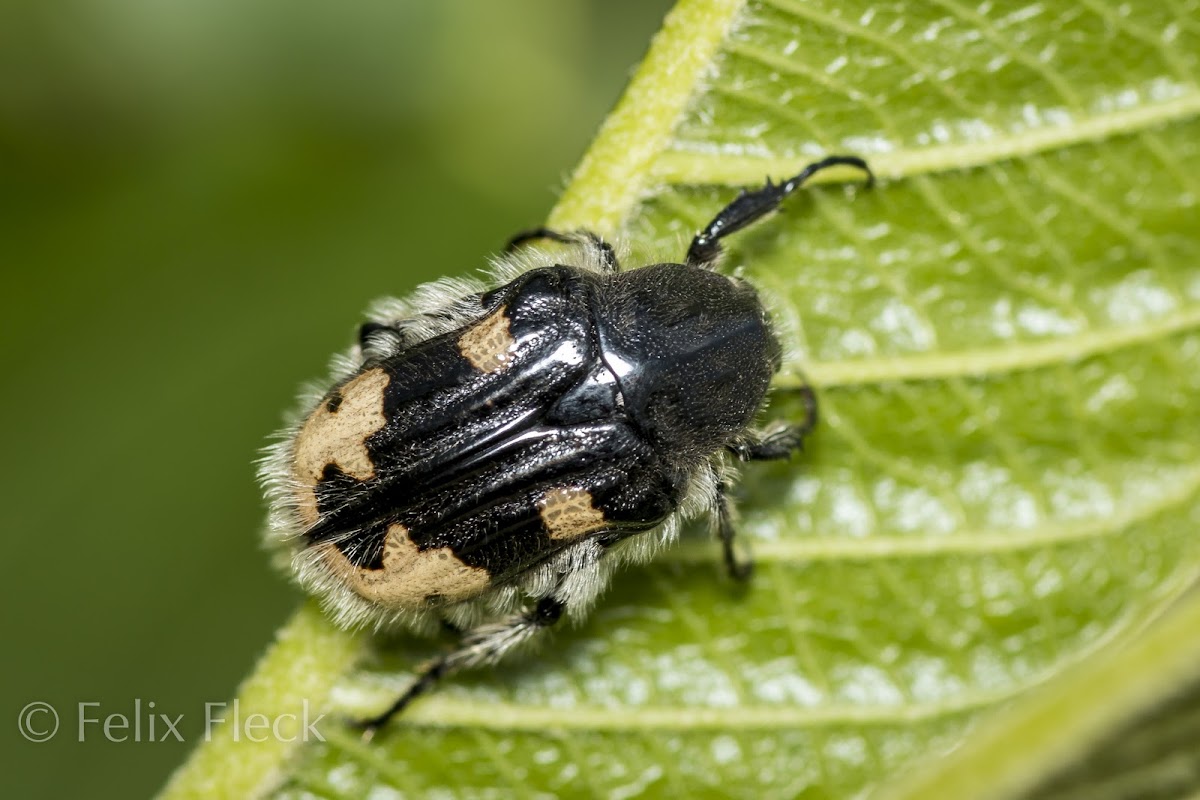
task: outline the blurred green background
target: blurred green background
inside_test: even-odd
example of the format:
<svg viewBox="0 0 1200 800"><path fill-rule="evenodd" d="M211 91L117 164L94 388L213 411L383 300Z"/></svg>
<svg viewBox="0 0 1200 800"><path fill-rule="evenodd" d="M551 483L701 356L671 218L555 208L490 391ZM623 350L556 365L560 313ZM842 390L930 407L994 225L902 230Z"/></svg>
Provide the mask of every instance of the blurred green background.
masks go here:
<svg viewBox="0 0 1200 800"><path fill-rule="evenodd" d="M322 375L329 355L348 344L367 301L433 278L473 270L515 230L540 222L670 6L668 0L456 0L352 3L128 0L31 0L0 5L0 226L3 470L3 661L5 753L0 795L13 798L136 797L154 793L202 734L204 703L225 701L299 599L260 550L261 505L251 462L303 381ZM77 703L98 702L94 715L132 714L139 698L148 714L182 715L187 743L107 742L96 725L78 742ZM48 743L29 743L17 733L16 716L32 701L48 701L60 711L62 728Z"/></svg>

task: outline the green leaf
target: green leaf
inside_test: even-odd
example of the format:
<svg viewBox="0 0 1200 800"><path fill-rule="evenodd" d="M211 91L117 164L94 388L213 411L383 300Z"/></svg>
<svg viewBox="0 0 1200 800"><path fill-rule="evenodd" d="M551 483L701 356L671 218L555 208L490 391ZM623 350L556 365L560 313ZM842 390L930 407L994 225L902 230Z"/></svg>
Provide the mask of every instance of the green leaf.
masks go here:
<svg viewBox="0 0 1200 800"><path fill-rule="evenodd" d="M890 800L915 800L933 797L961 797L979 800L1044 800L1195 797L1200 783L1200 602L1200 592L1193 592L1181 606L1125 647L1070 669L984 724L957 752L912 774L883 794Z"/></svg>
<svg viewBox="0 0 1200 800"><path fill-rule="evenodd" d="M992 776L997 791L1072 785L1038 782L1096 745L1182 681L1169 637L1153 624L1200 576L1200 239L1200 14L1194 1L1125 5L1100 0L965 4L951 0L909 5L847 0L683 0L673 13L549 219L556 227L588 227L628 241L644 260L681 257L689 236L741 187L786 177L820 154L847 152L866 156L882 179L876 188L818 186L790 198L784 212L733 239L726 268L751 276L777 311L796 356L783 373L769 415L796 417L795 387L806 377L819 389L823 422L802 462L746 468L739 495L743 531L759 567L752 587L741 593L722 576L716 549L698 529L652 565L621 574L589 620L555 636L535 655L449 681L368 746L333 721L321 727L327 740L246 757L260 774L228 786L239 796L272 781L278 797L582 795L841 798L867 795L914 768L909 797L953 797L954 775ZM293 641L268 654L243 698L275 680L336 716L365 715L389 703L439 643L405 639L348 668L359 639L333 634L304 612ZM239 758L227 727L178 774L165 796L220 792L221 764ZM983 741L942 762L988 712L1055 678L1096 664L1107 680L1065 679L1072 702L1047 716L1045 689L982 728ZM1037 762L1017 789L1005 786L996 764ZM1110 703L1121 712L1093 719L1080 711ZM1133 781L1162 782L1153 760ZM1165 691L1116 695L1143 680ZM296 683L294 659L303 659L311 686Z"/></svg>

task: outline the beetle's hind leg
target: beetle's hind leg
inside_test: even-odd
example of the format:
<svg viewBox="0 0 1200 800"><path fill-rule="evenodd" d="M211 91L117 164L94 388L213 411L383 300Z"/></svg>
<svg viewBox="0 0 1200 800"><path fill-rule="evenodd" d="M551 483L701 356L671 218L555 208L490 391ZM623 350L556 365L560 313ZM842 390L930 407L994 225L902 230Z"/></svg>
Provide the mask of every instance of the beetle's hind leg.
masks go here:
<svg viewBox="0 0 1200 800"><path fill-rule="evenodd" d="M686 264L711 270L722 252L721 239L748 226L777 208L784 199L817 173L834 166L851 166L866 172L869 187L875 179L865 160L854 156L831 156L807 166L798 174L779 184L774 184L768 179L764 187L755 191L743 191L719 212L693 239L687 253Z"/></svg>
<svg viewBox="0 0 1200 800"><path fill-rule="evenodd" d="M564 602L552 596L543 598L531 609L499 622L480 625L465 632L457 648L427 664L410 687L384 712L374 717L353 724L362 731L364 739L369 740L379 730L417 698L432 689L441 679L462 669L483 666L494 663L500 659L511 649L527 641L541 631L555 624L561 617L566 606Z"/></svg>
<svg viewBox="0 0 1200 800"><path fill-rule="evenodd" d="M582 241L596 249L603 267L609 272L616 272L621 269L613 247L596 233L586 230L568 233L561 232L543 227L539 227L518 233L510 239L505 248L505 252L512 253L532 241L547 240L565 244L577 245Z"/></svg>

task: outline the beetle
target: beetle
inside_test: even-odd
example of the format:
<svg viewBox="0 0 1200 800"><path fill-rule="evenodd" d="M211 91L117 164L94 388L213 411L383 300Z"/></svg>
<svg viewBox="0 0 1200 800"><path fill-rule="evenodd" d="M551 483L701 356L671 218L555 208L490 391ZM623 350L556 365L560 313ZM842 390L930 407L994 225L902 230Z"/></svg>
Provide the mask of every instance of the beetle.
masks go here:
<svg viewBox="0 0 1200 800"><path fill-rule="evenodd" d="M750 282L716 272L724 238L764 217L816 173L838 165L858 168L873 183L870 167L858 156L829 156L784 182L741 193L694 236L683 261L623 270L612 246L594 233L534 229L514 237L488 282L444 280L422 286L406 301L387 300L373 307L352 351L334 362L332 386L305 392L295 422L283 431L259 467L271 510L267 538L282 548L299 583L319 599L338 625L433 630L440 624L460 633L459 646L430 662L391 707L360 725L369 736L440 679L460 669L491 664L561 619L586 613L618 564L644 560L675 539L680 520L706 514L713 521L727 570L735 578L748 578L751 564L738 560L729 491L732 461L783 459L797 452L818 418L815 394L805 387L805 419L760 430L755 425L783 353L768 312ZM576 257L566 264L524 246L539 239L570 245Z"/></svg>

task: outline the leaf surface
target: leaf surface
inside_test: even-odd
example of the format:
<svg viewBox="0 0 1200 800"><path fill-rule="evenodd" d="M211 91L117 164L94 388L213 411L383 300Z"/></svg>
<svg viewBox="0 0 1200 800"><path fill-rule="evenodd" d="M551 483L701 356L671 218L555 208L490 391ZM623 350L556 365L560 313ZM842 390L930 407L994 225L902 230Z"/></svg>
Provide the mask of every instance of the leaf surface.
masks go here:
<svg viewBox="0 0 1200 800"><path fill-rule="evenodd" d="M960 745L983 715L1077 665L1121 651L1194 583L1200 570L1200 213L1199 13L1195 1L1128 5L1099 1L898 4L863 0L686 0L677 7L550 218L554 226L591 228L629 242L641 260L680 259L690 236L742 187L787 177L820 155L841 151L867 157L882 180L872 192L854 184L815 186L790 198L783 213L732 239L725 267L751 277L775 309L795 356L782 374L768 416L794 419L801 412L793 389L807 376L821 395L822 424L800 461L746 467L738 496L744 534L759 566L752 587L741 593L722 576L717 548L697 529L652 565L623 572L585 624L556 634L537 654L447 682L369 746L336 725L324 726L328 740L293 751L277 797L701 796L839 798L871 795L893 777ZM439 645L406 639L336 679L329 711L354 717L386 705Z"/></svg>

